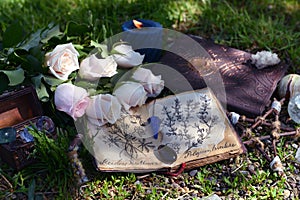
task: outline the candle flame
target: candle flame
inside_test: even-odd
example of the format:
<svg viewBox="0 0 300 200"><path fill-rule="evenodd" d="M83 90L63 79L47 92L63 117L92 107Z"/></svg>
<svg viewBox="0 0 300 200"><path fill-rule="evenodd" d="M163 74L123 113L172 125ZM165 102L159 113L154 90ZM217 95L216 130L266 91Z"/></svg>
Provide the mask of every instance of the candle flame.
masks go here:
<svg viewBox="0 0 300 200"><path fill-rule="evenodd" d="M136 28L141 29L143 25L143 23L139 21L135 20L133 20L133 23Z"/></svg>

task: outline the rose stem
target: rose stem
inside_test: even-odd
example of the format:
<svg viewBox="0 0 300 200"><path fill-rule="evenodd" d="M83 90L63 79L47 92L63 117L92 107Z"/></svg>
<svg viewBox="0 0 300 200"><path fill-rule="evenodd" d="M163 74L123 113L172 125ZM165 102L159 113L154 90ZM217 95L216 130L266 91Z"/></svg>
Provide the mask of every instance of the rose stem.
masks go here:
<svg viewBox="0 0 300 200"><path fill-rule="evenodd" d="M269 162L273 161L272 160L265 152L261 147L257 146L256 147L267 160Z"/></svg>

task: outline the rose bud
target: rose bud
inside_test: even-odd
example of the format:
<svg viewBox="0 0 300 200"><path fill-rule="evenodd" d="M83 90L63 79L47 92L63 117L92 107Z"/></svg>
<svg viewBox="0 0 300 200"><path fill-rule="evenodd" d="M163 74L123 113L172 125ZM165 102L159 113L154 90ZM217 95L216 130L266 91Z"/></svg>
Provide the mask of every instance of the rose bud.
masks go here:
<svg viewBox="0 0 300 200"><path fill-rule="evenodd" d="M135 82L126 81L126 82L121 83L121 85L117 87L113 93L113 95L115 95L127 111L128 109L129 111L130 107L140 106L144 104L147 98L147 93L144 88L142 84Z"/></svg>
<svg viewBox="0 0 300 200"><path fill-rule="evenodd" d="M80 87L78 87L69 83L63 83L56 88L54 96L54 100L56 107L56 109L64 112L71 116L75 121L78 118L83 116L88 105L89 100L87 91L84 89Z"/></svg>
<svg viewBox="0 0 300 200"><path fill-rule="evenodd" d="M151 70L143 68L139 68L137 69L136 69L132 76L133 79L141 83L143 86L146 92L148 97L154 97L158 96L163 89L164 87L164 81L161 79L161 75L157 76L154 75Z"/></svg>
<svg viewBox="0 0 300 200"><path fill-rule="evenodd" d="M144 57L144 55L142 55L139 53L134 51L130 45L124 44L115 45L112 51L114 52L118 52L115 54L113 54L113 56L118 65L119 66L125 68L131 68L138 65L142 64Z"/></svg>
<svg viewBox="0 0 300 200"><path fill-rule="evenodd" d="M120 118L121 114L121 105L116 97L109 94L100 94L92 97L86 110L86 114L90 123L95 124L93 125L101 126L107 123L107 122L113 124Z"/></svg>

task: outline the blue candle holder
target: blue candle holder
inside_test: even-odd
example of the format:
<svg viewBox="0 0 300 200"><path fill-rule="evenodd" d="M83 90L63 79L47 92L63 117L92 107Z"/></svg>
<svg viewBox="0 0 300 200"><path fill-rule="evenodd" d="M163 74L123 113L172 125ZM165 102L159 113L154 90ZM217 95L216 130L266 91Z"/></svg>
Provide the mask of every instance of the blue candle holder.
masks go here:
<svg viewBox="0 0 300 200"><path fill-rule="evenodd" d="M122 25L122 30L124 31L121 39L131 44L133 48L133 49L141 54L145 55L144 62L148 63L155 62L159 61L161 56L163 45L162 46L163 30L162 26L160 23L150 20L141 19L137 19L137 21L142 23L142 27L141 28L137 28L134 24L132 20L124 22Z"/></svg>

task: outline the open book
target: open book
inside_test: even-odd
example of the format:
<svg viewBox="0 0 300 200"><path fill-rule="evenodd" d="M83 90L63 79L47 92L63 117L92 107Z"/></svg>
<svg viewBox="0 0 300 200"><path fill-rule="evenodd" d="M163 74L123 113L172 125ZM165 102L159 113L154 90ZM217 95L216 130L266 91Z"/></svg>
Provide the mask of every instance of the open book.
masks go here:
<svg viewBox="0 0 300 200"><path fill-rule="evenodd" d="M89 132L93 140L92 150L98 167L101 171L109 171L144 172L170 169L168 170L177 169L182 163L186 163L186 168L191 168L230 158L244 152L244 147L235 131L228 120L224 111L215 96L208 88L186 92L154 100L142 106L123 114L123 117L114 124L103 125L102 127L89 125Z"/></svg>

